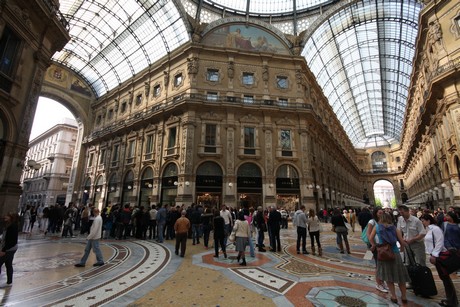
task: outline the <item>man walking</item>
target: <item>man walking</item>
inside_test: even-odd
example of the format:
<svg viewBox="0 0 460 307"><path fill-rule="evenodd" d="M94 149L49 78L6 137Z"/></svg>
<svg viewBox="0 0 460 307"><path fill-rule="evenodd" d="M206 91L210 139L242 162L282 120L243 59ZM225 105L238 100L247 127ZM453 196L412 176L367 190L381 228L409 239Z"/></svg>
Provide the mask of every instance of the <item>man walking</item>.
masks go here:
<svg viewBox="0 0 460 307"><path fill-rule="evenodd" d="M102 225L103 223L102 218L100 215L100 211L97 207L93 209L94 220L91 226L89 234L87 237L87 243L85 248L85 252L79 263L75 264L75 267L84 267L88 258L89 254L92 249L96 256L97 262L92 265L95 266L100 266L104 265L104 262L101 250L100 251L99 242L101 237L102 231Z"/></svg>
<svg viewBox="0 0 460 307"><path fill-rule="evenodd" d="M174 225L175 235L176 240L175 249L175 254L178 255L179 253L179 246L180 248L180 257L184 257L186 249L186 243L188 235L188 231L189 231L191 225L189 219L185 218L186 212L184 209L181 213L181 218L177 219Z"/></svg>

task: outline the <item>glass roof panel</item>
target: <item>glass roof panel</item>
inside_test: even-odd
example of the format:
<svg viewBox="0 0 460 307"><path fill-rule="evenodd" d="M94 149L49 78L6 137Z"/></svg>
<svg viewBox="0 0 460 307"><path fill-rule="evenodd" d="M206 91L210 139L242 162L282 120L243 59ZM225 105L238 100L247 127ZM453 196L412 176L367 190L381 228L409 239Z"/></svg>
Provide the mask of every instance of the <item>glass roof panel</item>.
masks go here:
<svg viewBox="0 0 460 307"><path fill-rule="evenodd" d="M414 54L414 45L418 29L417 21L421 5L414 0L406 1L381 1L363 1L357 2L338 12L322 24L318 28L307 40L302 55L304 55L342 125L346 130L354 146L359 147L380 143L397 142L400 138L404 112L394 110L405 110L408 85L410 81L411 65Z"/></svg>
<svg viewBox="0 0 460 307"><path fill-rule="evenodd" d="M249 14L282 14L289 13L293 12L294 8L294 0L238 0L240 1L232 0L205 0L203 1L210 4L221 8L225 8L229 9L233 11L246 12L247 7L249 3ZM296 8L298 11L314 7L332 1L328 0L295 0Z"/></svg>
<svg viewBox="0 0 460 307"><path fill-rule="evenodd" d="M60 0L60 10L69 22L71 41L65 46L63 50L53 55L53 60L71 68L89 83L98 98L99 97L145 68L156 60L189 40L189 36L184 23L173 1L167 0L152 1L148 0L139 1L135 0L94 0L90 1L74 0ZM155 44L150 43L155 40Z"/></svg>

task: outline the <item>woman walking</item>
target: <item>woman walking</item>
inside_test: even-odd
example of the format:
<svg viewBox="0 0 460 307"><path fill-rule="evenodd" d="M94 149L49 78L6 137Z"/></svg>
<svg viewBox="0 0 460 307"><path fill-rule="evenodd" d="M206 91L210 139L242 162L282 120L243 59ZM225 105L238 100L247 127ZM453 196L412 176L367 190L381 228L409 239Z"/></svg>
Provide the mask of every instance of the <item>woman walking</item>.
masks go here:
<svg viewBox="0 0 460 307"><path fill-rule="evenodd" d="M347 237L348 233L347 227L345 225L346 220L344 216L343 216L338 208L336 208L335 210L334 208L332 219L331 217L331 222L333 226L333 231L336 232L336 237L337 243L342 254L344 253L344 249L343 242L345 242L345 246L348 254L351 254L348 239Z"/></svg>
<svg viewBox="0 0 460 307"><path fill-rule="evenodd" d="M236 240L235 241L236 246L235 250L238 252L237 260L239 264L240 259L242 259L241 265L246 266L245 251L246 247L249 243L248 241L250 237L250 228L248 223L245 219L244 212L238 212L238 218L232 230L236 232L235 233Z"/></svg>

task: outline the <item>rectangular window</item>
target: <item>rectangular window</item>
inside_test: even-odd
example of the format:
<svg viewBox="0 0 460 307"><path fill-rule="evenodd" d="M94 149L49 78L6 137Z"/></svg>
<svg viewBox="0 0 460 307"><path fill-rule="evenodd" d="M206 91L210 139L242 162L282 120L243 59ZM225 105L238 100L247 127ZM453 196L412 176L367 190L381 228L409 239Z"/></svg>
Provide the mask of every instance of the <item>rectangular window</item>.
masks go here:
<svg viewBox="0 0 460 307"><path fill-rule="evenodd" d="M153 96L155 97L159 97L161 93L161 90L160 85L155 85L153 91Z"/></svg>
<svg viewBox="0 0 460 307"><path fill-rule="evenodd" d="M181 85L183 81L183 77L182 74L179 74L175 76L174 79L174 86L177 87Z"/></svg>
<svg viewBox="0 0 460 307"><path fill-rule="evenodd" d="M104 149L103 148L100 152L99 161L100 162L97 164L102 165L105 163L106 150Z"/></svg>
<svg viewBox="0 0 460 307"><path fill-rule="evenodd" d="M142 101L142 94L140 94L136 96L136 105L140 105Z"/></svg>
<svg viewBox="0 0 460 307"><path fill-rule="evenodd" d="M208 92L207 95L207 100L210 101L214 101L214 102L218 100L218 93L214 92Z"/></svg>
<svg viewBox="0 0 460 307"><path fill-rule="evenodd" d="M176 145L176 138L177 132L176 127L173 127L169 129L168 143L167 150L167 155L171 155L175 152L174 148Z"/></svg>
<svg viewBox="0 0 460 307"><path fill-rule="evenodd" d="M110 121L113 117L113 112L114 114L113 109L110 109L108 112L108 118Z"/></svg>
<svg viewBox="0 0 460 307"><path fill-rule="evenodd" d="M253 127L245 127L244 130L244 154L255 154L255 128Z"/></svg>
<svg viewBox="0 0 460 307"><path fill-rule="evenodd" d="M205 146L204 151L207 152L211 152L215 153L216 151L216 144L217 126L214 124L206 124L205 141Z"/></svg>
<svg viewBox="0 0 460 307"><path fill-rule="evenodd" d="M87 167L91 167L93 166L94 154L95 153L90 153L88 161L88 163Z"/></svg>
<svg viewBox="0 0 460 307"><path fill-rule="evenodd" d="M291 140L291 131L289 130L281 130L280 135L280 141L282 150L290 150L292 149Z"/></svg>
<svg viewBox="0 0 460 307"><path fill-rule="evenodd" d="M119 157L119 146L118 144L113 146L112 154L112 158L111 163L113 167L117 166L118 165Z"/></svg>
<svg viewBox="0 0 460 307"><path fill-rule="evenodd" d="M284 76L277 76L277 84L278 88L283 89L287 89L288 87L288 78Z"/></svg>
<svg viewBox="0 0 460 307"><path fill-rule="evenodd" d="M123 102L121 106L121 108L120 112L123 113L126 111L127 106L127 102Z"/></svg>
<svg viewBox="0 0 460 307"><path fill-rule="evenodd" d="M247 104L253 104L254 102L254 98L253 96L245 95L244 94L243 102Z"/></svg>
<svg viewBox="0 0 460 307"><path fill-rule="evenodd" d="M287 107L288 105L288 99L280 98L278 101L278 105L280 106Z"/></svg>
<svg viewBox="0 0 460 307"><path fill-rule="evenodd" d="M243 73L243 84L246 85L253 85L254 83L254 74L252 73Z"/></svg>
<svg viewBox="0 0 460 307"><path fill-rule="evenodd" d="M219 80L219 71L215 69L208 69L207 72L207 81L214 82L218 82Z"/></svg>
<svg viewBox="0 0 460 307"><path fill-rule="evenodd" d="M145 154L144 158L145 160L149 160L153 158L154 139L154 135L153 134L150 134L146 135L145 149L144 154Z"/></svg>
<svg viewBox="0 0 460 307"><path fill-rule="evenodd" d="M21 42L20 38L9 28L5 26L2 36L0 40L0 89L10 93L13 82L13 77L15 66L17 61L20 57L19 50Z"/></svg>
<svg viewBox="0 0 460 307"><path fill-rule="evenodd" d="M134 162L135 150L135 140L132 140L128 142L127 153L127 163L129 164Z"/></svg>

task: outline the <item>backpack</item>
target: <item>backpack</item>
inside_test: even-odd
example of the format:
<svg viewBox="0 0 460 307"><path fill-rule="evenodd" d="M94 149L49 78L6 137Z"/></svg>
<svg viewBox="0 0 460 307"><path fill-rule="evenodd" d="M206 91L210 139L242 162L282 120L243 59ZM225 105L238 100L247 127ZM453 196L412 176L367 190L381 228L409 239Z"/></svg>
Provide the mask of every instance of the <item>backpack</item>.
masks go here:
<svg viewBox="0 0 460 307"><path fill-rule="evenodd" d="M362 232L361 237L362 241L368 245L370 244L370 242L367 235L368 225L369 225L368 223Z"/></svg>

